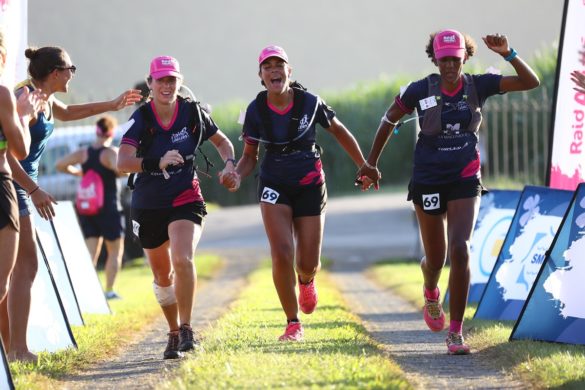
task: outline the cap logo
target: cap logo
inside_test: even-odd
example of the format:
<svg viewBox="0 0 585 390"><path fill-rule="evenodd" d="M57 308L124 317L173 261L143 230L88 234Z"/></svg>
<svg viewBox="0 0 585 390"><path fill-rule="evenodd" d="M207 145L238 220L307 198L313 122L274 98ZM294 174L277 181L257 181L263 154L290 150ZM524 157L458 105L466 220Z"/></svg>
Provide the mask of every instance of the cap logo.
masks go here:
<svg viewBox="0 0 585 390"><path fill-rule="evenodd" d="M456 43L457 40L455 35L446 35L444 36L443 37L443 42L446 43Z"/></svg>
<svg viewBox="0 0 585 390"><path fill-rule="evenodd" d="M161 65L172 65L173 63L174 62L170 59L161 59Z"/></svg>

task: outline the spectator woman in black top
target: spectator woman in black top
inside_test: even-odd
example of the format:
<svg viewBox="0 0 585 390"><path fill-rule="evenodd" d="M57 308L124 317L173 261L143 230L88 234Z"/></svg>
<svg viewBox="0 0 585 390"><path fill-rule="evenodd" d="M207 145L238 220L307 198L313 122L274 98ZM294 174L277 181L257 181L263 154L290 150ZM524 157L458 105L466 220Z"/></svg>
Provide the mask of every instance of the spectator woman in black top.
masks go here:
<svg viewBox="0 0 585 390"><path fill-rule="evenodd" d="M86 243L95 267L100 255L103 242L106 246L107 256L105 267L106 281L105 295L107 299L115 299L120 298L113 288L117 274L121 266L124 247L124 219L120 202L117 178L125 175L118 172L117 163L118 148L111 145L117 125L117 121L114 117L107 115L97 120L96 127L96 138L91 146L78 149L60 159L56 164L58 171L81 177L90 169L98 174L103 184L103 205L96 215L86 215L83 210L77 209L79 221Z"/></svg>

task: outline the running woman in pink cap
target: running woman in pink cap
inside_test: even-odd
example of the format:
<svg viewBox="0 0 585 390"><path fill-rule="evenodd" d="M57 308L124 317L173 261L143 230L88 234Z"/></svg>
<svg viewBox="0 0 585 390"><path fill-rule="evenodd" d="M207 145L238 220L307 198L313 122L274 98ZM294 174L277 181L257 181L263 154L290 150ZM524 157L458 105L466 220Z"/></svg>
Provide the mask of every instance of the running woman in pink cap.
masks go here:
<svg viewBox="0 0 585 390"><path fill-rule="evenodd" d="M479 207L480 195L485 191L480 179L480 158L478 144L478 132L482 118L482 106L488 97L506 92L528 90L539 86L539 78L510 45L505 35L488 35L482 39L488 48L508 61L517 73L513 76L504 76L493 74L472 75L463 73L463 64L476 52L476 44L471 38L453 30L445 30L431 35L426 50L427 55L439 70L439 74L432 74L409 85L403 94L399 95L381 119L368 159L371 165L376 166L382 150L396 127L400 127L402 117L416 109L421 129L415 149L414 164L408 197L414 203L426 256L420 261L424 279L424 320L432 331L438 332L444 330L445 318L440 302L440 294L437 284L443 267L448 256L451 266L449 280L450 302L450 324L446 341L449 354L468 354L470 350L462 337L462 323L467 302L470 278L469 261L469 246Z"/></svg>
<svg viewBox="0 0 585 390"><path fill-rule="evenodd" d="M232 143L218 128L210 116L193 102L178 96L178 92L183 83L178 61L173 57L162 56L152 59L147 83L150 89L150 99L132 114L131 118L134 122L122 138L118 156L118 169L123 172L137 173L131 203L131 219L134 234L138 236L154 275L153 290L169 326L168 343L163 355L165 359L181 358L183 352L193 350L197 344L191 325L191 318L197 281L194 260L195 249L201 236L206 209L193 162L197 148L205 140L210 140L226 163L221 175L234 171L234 152Z"/></svg>
<svg viewBox="0 0 585 390"><path fill-rule="evenodd" d="M320 125L334 136L358 167L363 167L362 189L367 189L372 183L368 176L378 181L380 175L377 169L367 164L355 139L346 127L336 118L335 113L320 97L306 91L290 79L292 71L287 55L280 46L268 46L262 50L258 59L260 80L266 90L259 93L256 99L249 104L243 126L243 136L245 143L243 154L237 165L236 174L226 175L223 179L224 184L232 190L238 189L240 177L247 177L254 169L257 163L260 143L264 144L266 152L260 168L258 194L262 216L271 249L274 284L287 320L287 325L279 340L300 341L303 337L303 328L299 320L298 309L307 315L314 311L318 300L314 277L320 268L320 258L327 194L319 147L315 146L316 124ZM298 302L295 288L298 280L299 288Z"/></svg>
<svg viewBox="0 0 585 390"><path fill-rule="evenodd" d="M31 290L38 267L38 258L35 241L35 231L32 215L34 209L43 219L52 219L55 215L53 207L55 200L53 196L38 185L39 161L43 154L48 140L54 129L54 120L71 121L85 118L110 111L118 111L142 99L138 90L128 89L112 100L68 105L56 98L55 93L66 93L77 69L64 49L57 47L26 48L24 55L29 60L28 71L30 78L19 84L16 92L17 96L25 90L39 90L48 97L42 103L40 111L28 122L31 138L30 151L27 157L20 160L10 157L9 161L13 174L19 207L20 219L20 239L17 258L12 277L7 299L0 310L1 322L3 329L3 336L9 360L36 361L37 357L28 350L26 335L30 308Z"/></svg>

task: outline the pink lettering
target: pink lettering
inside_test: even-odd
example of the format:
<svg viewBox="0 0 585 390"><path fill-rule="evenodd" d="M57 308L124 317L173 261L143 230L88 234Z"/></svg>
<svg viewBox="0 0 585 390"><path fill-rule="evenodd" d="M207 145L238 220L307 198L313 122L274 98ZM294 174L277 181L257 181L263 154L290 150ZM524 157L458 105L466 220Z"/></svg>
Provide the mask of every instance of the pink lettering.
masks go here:
<svg viewBox="0 0 585 390"><path fill-rule="evenodd" d="M583 127L583 122L585 115L584 110L574 110L574 114L575 124L572 125L573 131L573 141L570 145L570 154L581 154L582 149L583 131L581 130Z"/></svg>

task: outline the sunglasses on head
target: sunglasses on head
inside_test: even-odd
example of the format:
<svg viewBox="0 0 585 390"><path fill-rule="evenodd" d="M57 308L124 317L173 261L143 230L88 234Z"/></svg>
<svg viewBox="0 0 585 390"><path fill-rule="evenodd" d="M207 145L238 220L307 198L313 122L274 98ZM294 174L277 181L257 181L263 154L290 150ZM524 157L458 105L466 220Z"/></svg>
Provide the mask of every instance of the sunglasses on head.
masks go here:
<svg viewBox="0 0 585 390"><path fill-rule="evenodd" d="M67 67L61 66L56 66L55 69L60 70L70 70L72 74L75 74L76 70L76 66L74 65L72 65Z"/></svg>

